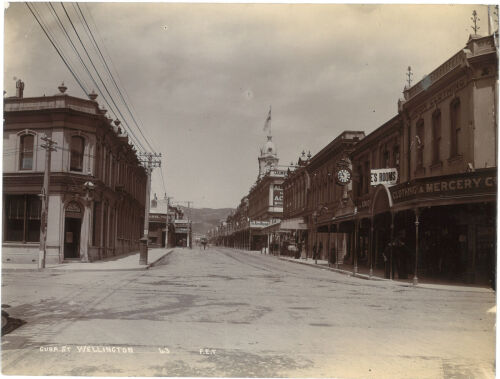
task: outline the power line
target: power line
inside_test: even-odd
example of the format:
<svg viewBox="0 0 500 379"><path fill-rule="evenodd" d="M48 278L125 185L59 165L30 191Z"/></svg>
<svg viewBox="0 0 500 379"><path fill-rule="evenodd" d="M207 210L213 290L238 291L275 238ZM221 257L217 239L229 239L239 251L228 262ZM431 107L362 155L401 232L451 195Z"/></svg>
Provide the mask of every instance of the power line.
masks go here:
<svg viewBox="0 0 500 379"><path fill-rule="evenodd" d="M88 6L86 3L83 3L87 9L87 12L96 32L97 35L102 43L101 44L106 52L110 62L113 68L119 83L121 84L120 74L117 69L113 61L104 41L99 32L99 28L98 28L96 23ZM122 85L121 86L126 98L132 109L136 114L137 112L134 106L134 103L130 101L130 97L128 93L126 88ZM141 123L142 129L146 130L146 129L139 118L139 122ZM155 146L154 141L151 141L154 148ZM154 151L159 151L155 147Z"/></svg>
<svg viewBox="0 0 500 379"><path fill-rule="evenodd" d="M48 29L48 27L43 25L43 19L33 3L30 8L30 6L27 2L26 4L36 20L55 49L85 94L89 92L82 83L79 77L76 73L69 62L69 59L65 59L62 52L62 46L56 46L57 39L52 35ZM82 64L86 70L93 82L97 89L101 94L104 100L108 106L113 111L111 106L95 81L93 77L86 66L76 48L72 42L71 37L67 33L61 20L57 17L61 27L66 34L67 37L73 46ZM130 130L134 142L144 150L144 147L140 143L134 133ZM56 12L53 7L54 12Z"/></svg>
<svg viewBox="0 0 500 379"><path fill-rule="evenodd" d="M124 123L126 119L121 112L114 99L110 93L106 85L91 58L72 21L63 3L61 1L61 5L72 27L90 62L96 73L103 85L107 93L118 112L124 121ZM129 127L131 134L136 138L140 148L144 151L146 150L139 140L135 135L130 127Z"/></svg>
<svg viewBox="0 0 500 379"><path fill-rule="evenodd" d="M78 84L84 92L84 93L88 93L87 92L77 76L74 72L71 67L63 56L58 48L55 44L51 37L49 35L47 31L40 21L41 17L39 15L40 19L35 15L35 11L36 11L38 15L38 11L33 7L33 10L30 6L26 1L26 4L28 8L42 29L42 30L47 37L58 54L77 82Z"/></svg>
<svg viewBox="0 0 500 379"><path fill-rule="evenodd" d="M144 135L133 114L124 98L124 97L114 78L114 77L110 70L108 65L94 36L78 3L76 3L76 7L77 7L86 26L101 58L108 72L111 79L121 98L123 103L127 109L134 122L145 141L151 150L156 150L151 145L148 140Z"/></svg>
<svg viewBox="0 0 500 379"><path fill-rule="evenodd" d="M82 78L77 72L76 68L72 65L69 57L64 52L64 48L57 40L54 34L51 33L48 26L37 9L34 4L25 3L28 8L58 54L77 82L84 93L88 94L87 85ZM61 2L61 5L87 57L101 82L116 110L122 118L127 126L131 135L130 136L140 149L145 150L143 145L130 126L126 124L126 119L105 83L84 44L68 12ZM104 93L100 88L83 59L55 8L50 3L50 8L47 6L51 14L56 20L59 26L63 31L65 36L71 47L78 57L81 64L103 98L105 102L114 114L114 109L108 101ZM114 85L117 89L121 98L140 133L147 145L152 149L152 146L144 135L127 102L113 76L87 22L84 15L79 6L78 7L81 14L95 44L106 68L109 73Z"/></svg>
<svg viewBox="0 0 500 379"><path fill-rule="evenodd" d="M89 71L76 47L70 37L56 11L52 4L51 2L47 3L47 7L51 7L48 9L52 11L51 12L56 19L60 27L63 31L73 50L76 54L87 73L89 75L95 86L97 86L96 82L95 81ZM88 95L88 92L85 93Z"/></svg>
<svg viewBox="0 0 500 379"><path fill-rule="evenodd" d="M167 193L165 183L163 173L161 168L160 171L163 187L164 193Z"/></svg>

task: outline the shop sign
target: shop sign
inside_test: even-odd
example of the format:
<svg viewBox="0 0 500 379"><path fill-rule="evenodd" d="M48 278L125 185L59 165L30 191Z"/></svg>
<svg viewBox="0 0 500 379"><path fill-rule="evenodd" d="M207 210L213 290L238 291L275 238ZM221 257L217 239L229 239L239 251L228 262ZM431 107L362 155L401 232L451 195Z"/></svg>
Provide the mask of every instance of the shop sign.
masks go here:
<svg viewBox="0 0 500 379"><path fill-rule="evenodd" d="M66 208L67 213L68 212L77 213L81 213L81 209L78 203L77 203L73 201L69 203L68 204Z"/></svg>
<svg viewBox="0 0 500 379"><path fill-rule="evenodd" d="M185 228L177 228L176 226L175 231L175 233L188 233L189 231L189 229Z"/></svg>
<svg viewBox="0 0 500 379"><path fill-rule="evenodd" d="M388 186L396 184L398 179L398 173L397 168L388 168L384 169L371 169L371 185L376 186L380 184L386 185Z"/></svg>
<svg viewBox="0 0 500 379"><path fill-rule="evenodd" d="M269 226L269 222L268 221L252 220L254 221L250 221L250 226L253 227L259 227L261 228Z"/></svg>
<svg viewBox="0 0 500 379"><path fill-rule="evenodd" d="M273 189L273 206L276 207L283 207L283 190L281 186L275 185Z"/></svg>
<svg viewBox="0 0 500 379"><path fill-rule="evenodd" d="M497 178L495 170L487 170L487 171L433 178L418 179L418 180L391 187L390 190L394 204L396 203L420 197L438 197L455 196L461 194L483 194L496 193L497 185Z"/></svg>
<svg viewBox="0 0 500 379"><path fill-rule="evenodd" d="M371 199L369 198L366 199L358 200L356 203L358 210L363 210L369 208L371 204Z"/></svg>
<svg viewBox="0 0 500 379"><path fill-rule="evenodd" d="M149 220L151 221L155 221L166 222L166 216L162 215L154 214L150 214L149 216Z"/></svg>
<svg viewBox="0 0 500 379"><path fill-rule="evenodd" d="M270 171L270 175L272 176L279 177L285 177L287 173L287 171L283 170L274 169Z"/></svg>

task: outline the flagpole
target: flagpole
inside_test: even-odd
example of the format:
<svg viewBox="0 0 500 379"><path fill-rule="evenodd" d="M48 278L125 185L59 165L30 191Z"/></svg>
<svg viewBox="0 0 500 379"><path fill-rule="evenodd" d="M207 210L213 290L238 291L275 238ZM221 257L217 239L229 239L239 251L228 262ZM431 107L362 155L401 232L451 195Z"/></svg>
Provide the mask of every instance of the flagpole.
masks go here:
<svg viewBox="0 0 500 379"><path fill-rule="evenodd" d="M272 106L270 105L269 115L268 120L269 120L268 135L271 136L272 134L271 135L271 131L272 115L271 117L272 110Z"/></svg>

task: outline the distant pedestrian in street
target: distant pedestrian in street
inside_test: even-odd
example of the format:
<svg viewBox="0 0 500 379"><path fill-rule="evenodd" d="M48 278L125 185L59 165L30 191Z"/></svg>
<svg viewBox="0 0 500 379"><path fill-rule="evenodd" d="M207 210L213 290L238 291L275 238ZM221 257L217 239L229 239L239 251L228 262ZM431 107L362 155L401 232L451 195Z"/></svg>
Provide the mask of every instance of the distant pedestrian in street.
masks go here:
<svg viewBox="0 0 500 379"><path fill-rule="evenodd" d="M203 239L201 242L203 246L203 250L205 250L206 249L207 241L206 239Z"/></svg>
<svg viewBox="0 0 500 379"><path fill-rule="evenodd" d="M316 257L316 249L317 251L316 246L316 244L314 244L312 249L313 251L313 258L314 260L318 259Z"/></svg>
<svg viewBox="0 0 500 379"><path fill-rule="evenodd" d="M385 278L391 278L390 274L391 270L390 266L391 264L391 252L393 245L394 244L390 241L387 245L383 252L384 266L385 270L384 275Z"/></svg>

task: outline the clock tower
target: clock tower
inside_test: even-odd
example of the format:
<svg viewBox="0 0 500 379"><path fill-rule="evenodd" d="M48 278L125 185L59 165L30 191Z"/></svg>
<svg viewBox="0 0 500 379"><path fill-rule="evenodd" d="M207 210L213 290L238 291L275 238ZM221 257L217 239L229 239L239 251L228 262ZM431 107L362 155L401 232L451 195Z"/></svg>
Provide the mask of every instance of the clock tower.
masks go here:
<svg viewBox="0 0 500 379"><path fill-rule="evenodd" d="M267 141L260 149L260 156L258 157L259 167L259 172L258 177L259 179L265 175L269 171L277 167L279 159L277 155L277 151L275 145L272 140L272 135L269 133L267 136Z"/></svg>

